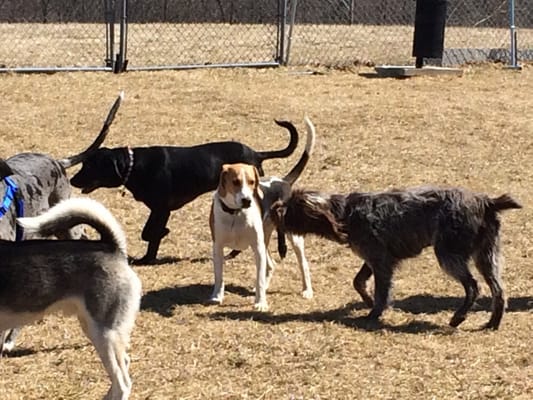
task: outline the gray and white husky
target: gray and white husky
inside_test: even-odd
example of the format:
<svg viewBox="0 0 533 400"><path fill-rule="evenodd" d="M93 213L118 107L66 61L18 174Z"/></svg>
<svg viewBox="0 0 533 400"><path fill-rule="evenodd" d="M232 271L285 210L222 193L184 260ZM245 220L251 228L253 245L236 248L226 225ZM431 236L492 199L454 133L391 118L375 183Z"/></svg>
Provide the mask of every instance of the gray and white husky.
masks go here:
<svg viewBox="0 0 533 400"><path fill-rule="evenodd" d="M93 344L112 382L105 399L128 399L131 389L131 382L128 371L129 359L127 352L130 336L140 304L141 294L141 282L127 262L126 243L125 235L117 221L103 205L87 198L72 198L63 201L37 217L19 219L18 223L26 229L43 237L84 223L94 228L101 236L100 240L31 240L16 242L0 240L0 351L3 344L3 331L39 320L47 314L61 311L66 315L76 315L84 332Z"/></svg>

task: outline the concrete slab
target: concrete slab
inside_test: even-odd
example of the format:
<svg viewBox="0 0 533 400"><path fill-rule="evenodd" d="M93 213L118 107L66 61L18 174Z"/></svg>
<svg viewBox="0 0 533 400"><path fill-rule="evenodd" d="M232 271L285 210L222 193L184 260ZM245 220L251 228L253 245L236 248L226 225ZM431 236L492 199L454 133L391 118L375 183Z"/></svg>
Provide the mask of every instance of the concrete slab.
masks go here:
<svg viewBox="0 0 533 400"><path fill-rule="evenodd" d="M416 68L413 66L388 66L377 66L374 68L376 72L379 77L395 77L400 78L418 76L427 76L448 75L461 76L463 72L462 69L456 68L445 67L429 66L425 66L421 68Z"/></svg>

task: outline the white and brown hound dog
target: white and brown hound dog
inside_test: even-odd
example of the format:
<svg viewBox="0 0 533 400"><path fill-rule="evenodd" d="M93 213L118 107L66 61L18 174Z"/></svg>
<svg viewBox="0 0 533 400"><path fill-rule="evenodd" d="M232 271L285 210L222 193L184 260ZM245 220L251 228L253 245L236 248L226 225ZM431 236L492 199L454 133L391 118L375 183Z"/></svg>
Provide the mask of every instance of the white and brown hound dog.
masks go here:
<svg viewBox="0 0 533 400"><path fill-rule="evenodd" d="M257 274L256 291L256 309L263 309L267 307L265 294L273 274L275 264L267 249L274 227L269 215L272 205L277 201L286 199L290 196L291 188L305 168L313 151L315 142L315 127L307 116L305 120L307 133L306 146L299 160L289 173L282 178L276 177L259 177L258 172L253 166L245 164L224 164L220 177L218 189L214 196L210 220L213 243L213 257L215 277L215 286L210 302L221 303L224 295L223 272L224 260L232 258L242 250L252 246L256 259ZM313 292L309 267L304 250L304 236L288 233L288 237L297 258L302 280L302 297L309 299L313 297ZM223 254L224 246L232 249L231 254L224 258ZM278 241L278 250L282 253Z"/></svg>
<svg viewBox="0 0 533 400"><path fill-rule="evenodd" d="M218 187L214 195L210 216L210 225L213 243L213 256L215 283L210 301L214 303L222 303L224 295L223 270L224 258L223 252L225 247L237 250L244 250L250 246L254 252L256 265L256 280L254 308L259 311L267 311L266 290L267 283L266 276L267 253L265 243L262 219L261 200L263 194L259 185L259 175L257 169L250 164L223 164Z"/></svg>

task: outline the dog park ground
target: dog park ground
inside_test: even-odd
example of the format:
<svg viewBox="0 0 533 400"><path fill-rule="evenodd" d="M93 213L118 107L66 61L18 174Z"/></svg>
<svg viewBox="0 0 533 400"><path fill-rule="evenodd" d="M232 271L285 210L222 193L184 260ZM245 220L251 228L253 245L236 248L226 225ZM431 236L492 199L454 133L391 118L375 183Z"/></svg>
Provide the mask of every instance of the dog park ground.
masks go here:
<svg viewBox="0 0 533 400"><path fill-rule="evenodd" d="M478 331L489 318L490 294L481 279L482 296L459 330L446 327L464 295L462 287L441 272L430 249L405 263L394 279L394 305L384 314L381 325L369 324L363 319L367 312L352 286L352 280L361 263L347 248L311 236L305 241L316 296L310 300L302 299L299 271L291 248L285 260L279 263L267 295L271 310L263 315L252 310L255 264L250 250L225 265L226 299L222 306L205 305L213 284L208 218L211 195L207 194L172 214L168 227L172 232L163 240L157 265L134 267L143 282L144 295L131 344L132 399L527 399L533 397L533 211L533 121L532 116L533 68L526 65L522 72L508 71L497 65L465 67L463 77L422 77L405 80L360 77L357 70L310 70L305 68L202 70L113 74L108 73L0 74L0 156L7 157L22 151L44 152L59 158L77 153L93 140L118 92L125 89L125 98L106 141L106 146L189 145L218 140L240 140L260 151L285 147L289 135L273 123L274 118L292 119L302 134L298 150L288 159L266 161L264 167L267 174L284 175L299 158L305 142L304 114L310 117L317 128L317 146L297 186L332 192L373 191L424 184L459 185L496 196L509 191L525 208L502 214L502 241L505 264L503 275L509 303L499 331ZM96 354L74 319L53 316L22 331L17 352L0 361L0 396L3 400L34 399L94 399L103 397L110 383ZM130 256L141 257L146 249L139 236L149 211L127 193L123 198L118 189L99 189L90 196L103 202L121 222L127 234ZM270 249L279 261L273 239Z"/></svg>

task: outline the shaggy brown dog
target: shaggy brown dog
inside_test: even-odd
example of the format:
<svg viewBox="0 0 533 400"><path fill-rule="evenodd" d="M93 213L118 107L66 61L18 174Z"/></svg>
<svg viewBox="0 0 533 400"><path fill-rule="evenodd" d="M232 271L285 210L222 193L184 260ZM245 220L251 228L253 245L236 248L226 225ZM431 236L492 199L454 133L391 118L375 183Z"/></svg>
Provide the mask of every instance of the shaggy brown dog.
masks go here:
<svg viewBox="0 0 533 400"><path fill-rule="evenodd" d="M500 223L498 211L522 207L507 194L495 198L457 188L418 187L407 190L394 190L377 193L358 193L326 195L315 191L295 190L287 201L273 204L272 219L279 228L287 232L301 235L312 233L342 244L348 244L352 251L364 260L363 266L354 279L354 287L372 310L367 317L371 319L378 319L389 302L393 273L403 259L414 257L426 247L433 246L440 267L463 285L466 294L464 302L455 313L450 322L451 326L455 327L465 320L467 313L479 294L478 284L468 269L468 262L471 257L477 268L489 286L492 294L492 315L485 328L498 329L504 312L505 300L500 274ZM367 292L366 283L373 273L375 282L374 299Z"/></svg>

